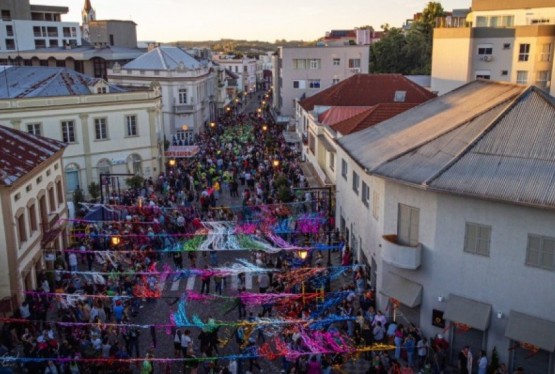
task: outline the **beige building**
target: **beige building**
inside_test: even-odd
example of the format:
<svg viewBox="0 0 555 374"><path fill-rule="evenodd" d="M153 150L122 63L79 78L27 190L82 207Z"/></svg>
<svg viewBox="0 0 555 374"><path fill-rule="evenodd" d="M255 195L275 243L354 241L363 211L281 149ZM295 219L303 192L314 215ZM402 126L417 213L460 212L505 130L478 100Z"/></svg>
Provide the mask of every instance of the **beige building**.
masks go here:
<svg viewBox="0 0 555 374"><path fill-rule="evenodd" d="M1 73L10 84L8 88L0 86L0 124L30 133L43 136L66 143L67 147L64 154L62 171L65 175L66 189L69 196L79 186L86 195L88 186L92 181L99 183L99 173L124 173L139 174L146 178L157 177L163 165L162 152L161 103L160 92L155 90L126 90L102 80L84 76L68 69L36 67L11 67Z"/></svg>
<svg viewBox="0 0 555 374"><path fill-rule="evenodd" d="M13 310L24 298L24 291L31 291L37 287L37 276L45 266L45 250L58 250L67 246L63 228L63 219L67 218L67 212L64 188L62 158L65 146L62 142L38 136L6 127L0 125L0 141L2 148L0 155L0 203L2 207L0 217L0 268L0 296L5 310Z"/></svg>
<svg viewBox="0 0 555 374"><path fill-rule="evenodd" d="M314 47L281 47L274 57L273 68L273 86L274 90L273 101L273 107L280 114L284 116L293 116L295 112L296 102L300 100L313 95L321 90L329 87L355 74L369 72L369 46L356 46Z"/></svg>
<svg viewBox="0 0 555 374"><path fill-rule="evenodd" d="M460 86L473 79L481 78L528 85L533 84L553 94L555 93L553 85L553 51L555 44L555 1L543 1L535 0L502 2L474 0L472 4L473 12L468 15L468 27L443 27L434 29L434 43L432 59L432 90L442 94Z"/></svg>

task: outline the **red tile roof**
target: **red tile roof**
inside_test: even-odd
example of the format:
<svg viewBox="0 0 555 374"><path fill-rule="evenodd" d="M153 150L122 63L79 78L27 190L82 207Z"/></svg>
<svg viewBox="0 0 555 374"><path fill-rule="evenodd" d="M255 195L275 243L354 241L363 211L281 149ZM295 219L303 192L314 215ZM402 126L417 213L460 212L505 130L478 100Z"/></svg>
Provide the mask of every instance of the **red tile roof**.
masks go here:
<svg viewBox="0 0 555 374"><path fill-rule="evenodd" d="M346 135L365 129L393 117L420 104L418 103L385 103L381 104L378 104L352 117L331 125L330 127L341 134Z"/></svg>
<svg viewBox="0 0 555 374"><path fill-rule="evenodd" d="M372 106L383 103L394 103L395 91L406 91L405 103L421 103L436 97L436 95L399 74L357 74L299 102L306 111L312 111L316 105L335 106Z"/></svg>
<svg viewBox="0 0 555 374"><path fill-rule="evenodd" d="M365 106L361 107L333 107L327 110L319 115L318 120L319 124L331 126L339 122L341 122L354 116L366 111L372 107Z"/></svg>
<svg viewBox="0 0 555 374"><path fill-rule="evenodd" d="M33 135L28 133L3 126L0 126L0 144L2 144L2 152L0 152L0 185L6 186L10 186L23 176L27 174L61 150L65 148L65 144L53 139Z"/></svg>

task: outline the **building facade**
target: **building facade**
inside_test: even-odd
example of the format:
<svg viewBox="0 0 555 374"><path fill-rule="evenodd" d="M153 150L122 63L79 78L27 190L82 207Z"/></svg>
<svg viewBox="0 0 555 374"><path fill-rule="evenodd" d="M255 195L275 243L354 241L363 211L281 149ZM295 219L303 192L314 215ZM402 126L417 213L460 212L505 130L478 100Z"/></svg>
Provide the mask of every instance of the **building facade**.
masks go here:
<svg viewBox="0 0 555 374"><path fill-rule="evenodd" d="M47 254L67 247L67 238L63 224L63 220L68 218L64 188L62 157L65 145L61 142L5 127L0 125L0 141L3 145L0 157L0 202L2 206L0 217L0 239L2 243L0 250L0 298L7 310L14 311L25 298L25 291L34 291L38 286L38 276L46 266L45 262L50 260Z"/></svg>
<svg viewBox="0 0 555 374"><path fill-rule="evenodd" d="M552 245L555 241L555 216L549 179L555 174L555 159L550 151L549 133L555 116L555 100L536 87L475 81L374 126L338 140L337 221L356 257L369 268L373 287L377 290L378 307L403 324L414 323L429 337L444 333L450 343L449 360L456 364L458 351L468 344L475 357L482 348L489 356L496 346L501 362L508 362L512 371L520 366L532 373L554 373L555 323L552 312L555 294L548 289L555 280L555 255Z"/></svg>
<svg viewBox="0 0 555 374"><path fill-rule="evenodd" d="M67 14L69 9L65 7L42 5L33 5L27 0L9 1L11 0L0 0L0 35L4 35L0 40L0 51L21 51L38 49L43 48L51 48L69 46L79 46L82 44L81 37L81 30L79 24L75 22L62 22L62 15Z"/></svg>
<svg viewBox="0 0 555 374"><path fill-rule="evenodd" d="M273 83L274 87L273 100L273 107L280 115L293 117L295 112L295 103L318 92L322 89L327 88L355 74L369 72L369 46L340 46L338 47L303 47L295 48L279 47L279 52L274 56L273 69Z"/></svg>
<svg viewBox="0 0 555 374"><path fill-rule="evenodd" d="M153 49L129 63L121 67L117 66L109 70L108 77L111 83L129 87L157 87L162 94L162 124L165 138L170 141L175 138L187 145L192 143L193 136L204 130L205 126L215 117L215 102L218 73L209 60L197 60L185 51L177 47L161 46Z"/></svg>
<svg viewBox="0 0 555 374"><path fill-rule="evenodd" d="M255 58L234 58L234 56L219 54L213 55L213 60L223 68L239 76L237 83L238 90L241 92L251 93L257 91L257 83L261 75L260 69L262 67Z"/></svg>
<svg viewBox="0 0 555 374"><path fill-rule="evenodd" d="M100 183L99 173L113 173L138 174L146 178L157 177L163 167L163 134L161 126L161 101L160 94L157 90L128 91L110 84L102 80L86 77L68 69L32 67L12 67L3 72L9 81L20 83L11 85L12 91L1 90L0 95L0 123L15 129L54 139L67 144L63 159L62 171L66 184L64 189L70 196L79 187L86 194L91 182ZM84 85L76 83L67 90L66 81L81 82L88 82ZM41 80L45 87L32 88Z"/></svg>
<svg viewBox="0 0 555 374"><path fill-rule="evenodd" d="M482 78L528 85L533 84L553 94L555 89L552 84L554 71L553 54L555 43L555 15L555 1L537 1L501 2L473 0L472 11L467 18L469 22L451 27L447 25L434 29L434 45L432 57L432 90L442 94L476 78Z"/></svg>

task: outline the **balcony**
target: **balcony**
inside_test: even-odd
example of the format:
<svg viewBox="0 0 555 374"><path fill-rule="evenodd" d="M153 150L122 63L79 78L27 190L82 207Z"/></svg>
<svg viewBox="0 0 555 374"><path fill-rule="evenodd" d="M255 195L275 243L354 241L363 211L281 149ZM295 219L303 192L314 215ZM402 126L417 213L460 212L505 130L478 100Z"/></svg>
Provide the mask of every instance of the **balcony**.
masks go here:
<svg viewBox="0 0 555 374"><path fill-rule="evenodd" d="M174 105L174 113L177 114L185 114L192 113L196 110L195 109L194 105L182 104L178 104L180 105Z"/></svg>
<svg viewBox="0 0 555 374"><path fill-rule="evenodd" d="M421 260L422 246L420 243L416 246L407 246L398 243L398 238L396 234L383 235L382 258L385 262L402 269L417 270L421 265Z"/></svg>

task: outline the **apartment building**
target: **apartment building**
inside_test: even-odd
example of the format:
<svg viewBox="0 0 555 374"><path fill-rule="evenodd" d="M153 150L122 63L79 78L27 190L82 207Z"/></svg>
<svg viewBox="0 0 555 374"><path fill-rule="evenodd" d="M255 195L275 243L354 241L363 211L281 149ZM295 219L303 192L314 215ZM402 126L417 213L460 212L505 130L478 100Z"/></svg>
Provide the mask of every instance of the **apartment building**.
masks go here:
<svg viewBox="0 0 555 374"><path fill-rule="evenodd" d="M467 17L468 22L463 25L457 23L457 27L448 27L444 24L434 30L432 62L432 90L442 94L476 78L481 78L527 85L535 85L554 95L555 91L552 83L554 74L553 53L555 42L555 1L539 0L507 1L473 0L472 11Z"/></svg>
<svg viewBox="0 0 555 374"><path fill-rule="evenodd" d="M123 173L138 174L144 177L157 177L163 166L163 134L161 126L161 102L160 93L155 90L128 90L108 83L101 79L85 76L69 69L41 67L27 67L6 67L0 74L7 85L0 85L0 124L39 136L43 136L67 144L61 169L66 184L64 190L68 193L68 197L79 187L86 195L88 185L92 182L100 183L99 177L100 173Z"/></svg>
<svg viewBox="0 0 555 374"><path fill-rule="evenodd" d="M30 4L29 0L20 0L16 1L6 0L0 0L0 36L0 51L22 51L53 47L62 47L68 45L81 46L81 30L78 23L74 22L62 22L62 15L69 13L69 8L65 7L45 5L34 5Z"/></svg>
<svg viewBox="0 0 555 374"><path fill-rule="evenodd" d="M555 296L550 287L555 281L555 205L552 180L555 175L555 158L552 149L552 134L555 115L555 100L538 87L477 80L424 103L376 125L337 140L337 182L336 221L359 261L368 266L372 285L377 289L377 307L404 325L412 322L431 338L438 334L444 334L450 343L448 360L456 366L458 353L467 344L476 358L480 350L486 350L489 358L495 346L501 361L509 364L511 372L521 366L528 373L555 373L555 319L553 315Z"/></svg>
<svg viewBox="0 0 555 374"><path fill-rule="evenodd" d="M238 91L247 92L255 92L257 89L257 84L262 73L260 70L262 67L256 59L243 57L237 59L233 56L222 54L217 54L213 56L213 61L220 65L223 68L239 76L237 83L237 87Z"/></svg>
<svg viewBox="0 0 555 374"><path fill-rule="evenodd" d="M316 93L356 74L369 72L369 46L342 46L330 47L322 46L314 47L280 47L274 58L273 67L273 80L274 86L273 107L280 115L293 117L295 113L296 102L311 96Z"/></svg>
<svg viewBox="0 0 555 374"><path fill-rule="evenodd" d="M0 299L5 311L14 311L25 298L24 291L34 291L38 286L38 275L45 267L45 260L49 259L48 254L68 246L63 220L68 218L64 187L62 157L65 147L62 142L6 127L0 125L0 141L2 148L0 155L0 203L2 207L0 217Z"/></svg>

